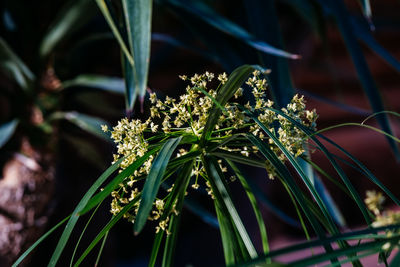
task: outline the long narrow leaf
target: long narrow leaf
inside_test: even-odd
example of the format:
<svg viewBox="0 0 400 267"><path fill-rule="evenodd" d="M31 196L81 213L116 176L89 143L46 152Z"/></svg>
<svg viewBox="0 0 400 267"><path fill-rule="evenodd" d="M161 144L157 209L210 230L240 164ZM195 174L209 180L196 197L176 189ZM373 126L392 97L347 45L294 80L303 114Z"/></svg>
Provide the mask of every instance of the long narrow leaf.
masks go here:
<svg viewBox="0 0 400 267"><path fill-rule="evenodd" d="M176 8L181 8L194 15L213 27L242 41L257 50L277 56L290 58L295 59L301 58L298 55L292 54L277 48L262 41L255 38L251 35L245 30L238 25L227 19L223 17L213 10L204 3L200 1L189 1L185 2L177 0L167 0L167 2Z"/></svg>
<svg viewBox="0 0 400 267"><path fill-rule="evenodd" d="M47 56L54 48L54 47L64 39L71 34L76 31L91 19L95 13L94 2L91 0L80 0L78 1L70 1L61 11L57 16L57 18L50 27L48 31L45 35L40 45L40 55L43 57Z"/></svg>
<svg viewBox="0 0 400 267"><path fill-rule="evenodd" d="M72 80L68 80L63 82L63 88L65 89L76 86L84 87L88 87L102 90L123 95L125 91L124 88L124 82L122 78L116 77L112 77L100 75L84 74L78 76Z"/></svg>
<svg viewBox="0 0 400 267"><path fill-rule="evenodd" d="M3 38L0 37L0 67L8 71L9 76L15 80L23 89L28 90L30 83L32 83L35 78L34 74L31 71L19 57L15 53L6 42Z"/></svg>
<svg viewBox="0 0 400 267"><path fill-rule="evenodd" d="M86 257L90 252L104 236L108 234L109 230L121 219L123 215L131 209L139 199L139 196L134 199L121 210L117 215L112 217L112 218L103 228L97 235L82 254L81 256L74 265L74 267L78 267L81 263Z"/></svg>
<svg viewBox="0 0 400 267"><path fill-rule="evenodd" d="M382 102L381 96L369 69L361 48L357 41L350 19L349 14L342 0L330 0L325 2L330 8L335 18L346 45L357 71L362 86L369 100L369 102L374 113L379 112L384 110L384 106ZM377 119L383 131L392 134L392 132L387 115L383 115L377 118ZM397 144L392 140L388 138L388 141L397 159L400 160L400 153Z"/></svg>
<svg viewBox="0 0 400 267"><path fill-rule="evenodd" d="M61 236L53 253L48 266L54 266L56 265L61 254L79 218L79 214L83 209L93 195L108 177L119 168L119 164L122 162L123 158L122 158L107 169L96 181L89 189L78 204L72 214Z"/></svg>
<svg viewBox="0 0 400 267"><path fill-rule="evenodd" d="M302 193L292 177L290 173L286 167L278 158L274 152L264 143L258 138L250 134L247 134L246 137L256 146L260 149L260 151L266 158L274 166L278 176L285 180L285 181L303 210L311 225L318 236L321 240L325 240L325 233L316 219L310 208L307 204ZM325 244L324 247L328 254L333 249L329 244ZM327 225L325 226L329 229L335 229L335 224ZM333 259L333 263L338 260ZM337 230L335 232L339 233Z"/></svg>
<svg viewBox="0 0 400 267"><path fill-rule="evenodd" d="M80 113L73 111L69 112L56 112L51 115L50 120L64 119L74 124L83 130L88 132L94 135L107 141L111 141L110 137L104 132L101 130L101 126L104 125L108 125L108 123L99 118Z"/></svg>
<svg viewBox="0 0 400 267"><path fill-rule="evenodd" d="M183 203L188 185L190 180L192 169L194 161L193 161L185 164L185 165L181 171L178 175L183 177L180 179L183 186L179 189L177 198L174 202L177 213L172 213L171 218L169 224L169 229L170 233L171 234L167 235L162 264L163 267L168 267L173 266L173 256L174 256L177 239L179 226L181 218Z"/></svg>
<svg viewBox="0 0 400 267"><path fill-rule="evenodd" d="M369 30L360 22L355 18L351 16L351 22L358 39L362 40L368 47L380 57L388 64L393 67L396 71L400 72L400 62L393 56L383 47L377 42Z"/></svg>
<svg viewBox="0 0 400 267"><path fill-rule="evenodd" d="M118 185L122 183L124 179L133 173L137 169L142 166L145 161L160 148L156 147L148 152L144 155L138 159L124 170L121 172L114 178L99 192L90 199L84 207L79 212L79 216L84 214L93 208L110 195L113 190L118 187ZM117 162L120 162L126 158L122 158Z"/></svg>
<svg viewBox="0 0 400 267"><path fill-rule="evenodd" d="M129 63L133 66L134 64L134 60L127 47L124 41L118 28L113 19L109 9L105 1L106 0L96 0L96 2L99 8L104 16L112 31L120 46L123 53L126 57Z"/></svg>
<svg viewBox="0 0 400 267"><path fill-rule="evenodd" d="M152 0L122 0L123 10L129 43L130 51L135 63L133 66L133 73L130 73L135 82L135 92L130 92L138 95L142 98L144 98L146 92L150 59L151 29L152 5ZM134 103L130 101L128 108L132 109Z"/></svg>
<svg viewBox="0 0 400 267"><path fill-rule="evenodd" d="M218 195L220 195L224 204L225 204L226 208L229 213L230 217L231 217L236 229L237 229L241 239L242 239L251 258L257 257L257 253L247 232L237 212L230 195L227 190L226 186L219 170L218 171L219 167L214 159L210 157L209 162L209 173L210 183L214 182L216 187L214 188L218 191Z"/></svg>
<svg viewBox="0 0 400 267"><path fill-rule="evenodd" d="M144 187L142 191L142 196L137 215L134 224L134 231L137 235L143 228L147 220L160 186L161 184L161 180L167 167L170 158L175 149L181 141L182 137L170 139L165 143L156 157L153 162L145 183Z"/></svg>
<svg viewBox="0 0 400 267"><path fill-rule="evenodd" d="M65 223L71 216L70 214L69 216L65 218L56 225L49 230L49 231L44 234L31 246L13 263L12 267L16 267L20 264L21 264L24 259L43 241L51 234L57 229Z"/></svg>
<svg viewBox="0 0 400 267"><path fill-rule="evenodd" d="M268 253L269 251L269 247L267 233L263 218L255 197L246 179L242 174L235 164L228 160L226 160L226 161L232 169L244 188L252 206L259 228L264 253Z"/></svg>
<svg viewBox="0 0 400 267"><path fill-rule="evenodd" d="M391 231L389 230L397 231L400 227L399 223L396 225L392 225L375 228L371 228L359 230L332 236L324 239L317 239L312 241L308 241L298 244L290 246L285 247L277 250L271 251L268 255L262 256L247 263L241 266L253 266L258 263L263 263L266 258L271 258L283 255L288 255L293 252L296 252L314 247L322 246L325 244L336 242L340 240L370 240L374 238L384 238L388 237L385 234L383 235L376 236L376 233L380 232Z"/></svg>

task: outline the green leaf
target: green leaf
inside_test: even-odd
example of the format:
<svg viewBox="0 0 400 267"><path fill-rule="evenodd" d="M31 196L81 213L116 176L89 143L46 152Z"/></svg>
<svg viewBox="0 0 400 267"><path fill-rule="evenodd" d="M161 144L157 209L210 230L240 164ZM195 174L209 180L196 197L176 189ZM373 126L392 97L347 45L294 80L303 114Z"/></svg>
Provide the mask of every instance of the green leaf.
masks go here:
<svg viewBox="0 0 400 267"><path fill-rule="evenodd" d="M37 241L26 250L13 264L12 267L16 267L19 266L26 257L27 256L43 241L51 234L68 220L71 216L70 214L69 216L65 218L40 237Z"/></svg>
<svg viewBox="0 0 400 267"><path fill-rule="evenodd" d="M134 231L137 235L143 228L148 218L161 183L161 180L164 174L171 156L175 149L178 145L182 139L182 137L177 138L172 138L165 142L160 151L156 157L153 162L142 191L142 196L139 207L138 212L134 224Z"/></svg>
<svg viewBox="0 0 400 267"><path fill-rule="evenodd" d="M80 243L83 237L85 232L86 232L87 228L89 225L101 204L102 203L99 203L90 216L90 217L87 221L84 228L83 229L80 235L78 240L75 245L74 250L72 254L70 262L70 266L72 266L74 259L76 253Z"/></svg>
<svg viewBox="0 0 400 267"><path fill-rule="evenodd" d="M345 175L343 171L334 159L331 153L322 144L315 136L316 134L313 130L309 129L292 118L288 116L279 110L271 109L271 110L280 115L284 117L305 133L316 143L318 147L327 157L337 172L344 182L350 193L357 202L368 224L370 224L371 220L367 214L368 212L363 202ZM365 175L366 177L381 188L396 204L400 206L400 200L395 196L384 186L380 180L375 177L363 164L348 152L340 146L328 138L320 134L317 135L337 148L341 151L353 161Z"/></svg>
<svg viewBox="0 0 400 267"><path fill-rule="evenodd" d="M86 257L90 252L104 236L108 234L109 230L121 219L123 215L131 209L139 199L139 196L138 196L130 202L115 216L109 221L97 235L82 254L81 256L74 265L74 267L78 267L81 263Z"/></svg>
<svg viewBox="0 0 400 267"><path fill-rule="evenodd" d="M164 231L159 231L156 235L153 242L153 246L152 249L148 266L150 267L154 267L156 262L159 249L164 235Z"/></svg>
<svg viewBox="0 0 400 267"><path fill-rule="evenodd" d="M109 164L108 163L103 155L101 155L94 144L90 142L85 138L81 138L75 135L67 134L62 135L62 136L69 144L73 146L74 150L82 159L86 160L98 168L102 169Z"/></svg>
<svg viewBox="0 0 400 267"><path fill-rule="evenodd" d="M217 29L238 39L257 50L277 56L285 57L293 59L297 59L301 56L286 52L255 38L244 29L238 25L220 15L204 3L200 1L185 1L185 2L177 0L166 0L169 4L176 8L180 8L196 16L211 26Z"/></svg>
<svg viewBox="0 0 400 267"><path fill-rule="evenodd" d="M120 183L122 183L125 178L129 176L137 169L152 155L159 150L159 147L155 147L155 148L145 154L134 162L124 170L121 172L114 178L98 193L89 200L86 205L79 213L80 216L84 214L93 208L110 195L113 190L118 187ZM126 158L123 158L117 161L120 162Z"/></svg>
<svg viewBox="0 0 400 267"><path fill-rule="evenodd" d="M232 266L235 262L234 242L232 239L234 235L231 230L231 227L230 223L227 219L223 214L220 207L218 206L216 200L214 203L218 221L219 222L221 238L222 240L224 254L225 264L228 266Z"/></svg>
<svg viewBox="0 0 400 267"><path fill-rule="evenodd" d="M121 57L122 68L125 82L125 102L128 112L131 111L133 106L136 101L137 95L138 95L138 91L136 89L136 83L134 67L130 64L125 55L122 54Z"/></svg>
<svg viewBox="0 0 400 267"><path fill-rule="evenodd" d="M330 0L325 3L330 7L343 38L357 71L361 84L364 89L364 91L368 98L372 109L374 113L383 111L384 107L382 101L381 96L369 69L361 48L356 39L356 34L353 29L350 19L350 16L342 0ZM383 131L392 134L392 132L388 118L384 113L382 116L377 117L378 122ZM396 144L393 140L387 138L388 141L397 159L400 160L400 153Z"/></svg>
<svg viewBox="0 0 400 267"><path fill-rule="evenodd" d="M129 63L133 66L134 64L134 60L127 47L119 31L117 26L114 21L105 0L96 0L96 2L99 8L110 27L112 31L120 46L123 53L126 57Z"/></svg>
<svg viewBox="0 0 400 267"><path fill-rule="evenodd" d="M279 177L281 177L285 182L301 207L314 230L320 239L324 240L326 237L325 233L321 226L316 219L304 197L299 187L295 182L289 171L285 165L280 161L274 152L270 149L268 145L263 142L257 137L250 134L245 135L253 144L259 148L261 153L267 158L274 167ZM335 225L332 220L328 220L326 224L323 225L327 228L331 230L335 233L339 233ZM325 244L324 247L328 254L333 249L329 244ZM318 193L317 195L312 187L310 190L317 201ZM319 206L324 208L323 203L319 202ZM337 259L333 259L332 263L337 262ZM327 212L322 211L325 215ZM342 246L341 242L338 244Z"/></svg>
<svg viewBox="0 0 400 267"><path fill-rule="evenodd" d="M40 54L43 58L49 55L55 47L67 37L79 29L89 21L91 20L95 13L94 4L92 0L80 0L76 1L72 1L68 2L66 6L59 12L56 19L50 27L48 31L45 35L40 45Z"/></svg>
<svg viewBox="0 0 400 267"><path fill-rule="evenodd" d="M186 192L190 179L194 161L186 163L182 170L177 174L182 177L177 178L177 182L179 179L181 186L175 185L181 187L177 190L178 194L175 201L173 199L171 203L175 203L175 208L178 213L177 215L173 212L170 216L169 227L170 234L167 235L162 263L162 266L165 267L173 266L173 258L175 251L178 233L181 217L182 209Z"/></svg>
<svg viewBox="0 0 400 267"><path fill-rule="evenodd" d="M19 121L16 119L15 119L11 121L0 125L0 148L6 144L13 134L14 133Z"/></svg>
<svg viewBox="0 0 400 267"><path fill-rule="evenodd" d="M237 90L244 82L252 71L258 67L248 65L244 65L237 68L229 75L228 80L221 88L218 92L215 100L219 103L219 105L223 107L227 102L234 94ZM208 139L210 138L213 130L219 118L222 111L217 105L213 104L213 107L212 107L202 134L200 142L200 146L203 147Z"/></svg>
<svg viewBox="0 0 400 267"><path fill-rule="evenodd" d="M53 113L49 119L50 121L60 119L64 119L74 124L83 130L88 132L94 135L107 141L111 142L111 139L108 134L101 130L101 125L108 125L108 123L99 118L87 115L73 111L70 112L57 112Z"/></svg>
<svg viewBox="0 0 400 267"><path fill-rule="evenodd" d="M115 163L106 170L96 181L89 189L79 202L72 214L60 238L49 262L48 266L56 266L59 258L79 218L79 214L85 207L93 195L109 176L119 168L119 164L122 162L123 158ZM94 205L95 207L99 202Z"/></svg>
<svg viewBox="0 0 400 267"><path fill-rule="evenodd" d="M328 219L331 228L335 230L335 232L339 232L338 231L335 224L330 214L329 213L325 204L322 200L320 195L318 193L308 177L306 176L302 168L297 162L294 157L284 146L275 135L270 132L265 125L260 122L254 115L248 113L250 116L260 127L272 140L275 144L282 152L286 157L290 163L295 169L296 171L302 179L304 183L307 187L317 203L324 215ZM254 138L249 136L248 136L253 143Z"/></svg>
<svg viewBox="0 0 400 267"><path fill-rule="evenodd" d="M204 159L208 162L206 170L209 178L210 185L214 184L216 187L212 186L215 197L223 201L223 203L232 221L234 228L236 228L239 234L241 240L243 240L245 247L251 258L257 257L257 253L249 236L237 212L227 188L226 183L221 173L220 169L214 157Z"/></svg>
<svg viewBox="0 0 400 267"><path fill-rule="evenodd" d="M134 63L132 70L132 72L127 75L133 75L132 79L134 80L135 86L135 91L130 93L139 95L141 99L144 98L146 92L150 59L151 31L152 4L152 0L122 0L123 11L125 19L125 23L129 42L130 52L133 57ZM133 102L129 101L128 106L129 110L133 108ZM135 99L131 95L130 99Z"/></svg>
<svg viewBox="0 0 400 267"><path fill-rule="evenodd" d="M264 222L262 215L262 214L259 208L255 197L246 179L242 174L235 164L228 160L226 160L226 161L240 181L245 191L252 206L259 228L262 243L263 247L263 250L265 254L269 252L269 247L266 228Z"/></svg>
<svg viewBox="0 0 400 267"><path fill-rule="evenodd" d="M368 242L363 243L355 246L350 246L346 248L338 249L326 254L320 254L310 257L293 262L290 264L294 266L304 267L311 266L320 263L322 263L335 257L339 257L348 254L358 255L348 259L349 260L359 260L362 255L354 253L359 253L363 251L372 250L370 254L364 254L367 255L376 254L381 251L385 250L381 247L389 242L394 244L400 240L400 236L396 236L390 238Z"/></svg>
<svg viewBox="0 0 400 267"><path fill-rule="evenodd" d="M388 231L392 230L397 232L400 227L399 223L396 225L392 225L375 228L371 228L359 230L331 236L324 239L315 239L317 240L303 242L295 245L287 246L283 248L276 250L272 251L268 254L257 258L246 263L240 266L253 266L259 263L265 262L265 259L284 255L289 256L291 252L292 254L303 250L321 246L341 240L341 241L350 240L368 240L374 239L382 241L382 238L386 239L387 237L385 234L381 235L376 235L376 233ZM395 237L396 238L400 237L397 234ZM364 248L359 249L362 251ZM353 247L351 248L357 247L357 245Z"/></svg>
<svg viewBox="0 0 400 267"><path fill-rule="evenodd" d="M8 75L16 81L23 89L27 90L35 78L34 74L30 70L25 64L14 52L5 41L4 39L0 37L0 67L6 70Z"/></svg>
<svg viewBox="0 0 400 267"><path fill-rule="evenodd" d="M82 74L71 80L63 81L63 88L65 89L76 86L83 87L88 87L103 90L109 92L123 95L125 90L124 89L124 80L118 77L112 77L100 75Z"/></svg>
<svg viewBox="0 0 400 267"><path fill-rule="evenodd" d="M396 71L400 72L400 62L393 56L384 48L377 42L369 30L359 21L355 18L351 16L351 22L358 39L362 40L370 49L383 59L388 64L393 67Z"/></svg>

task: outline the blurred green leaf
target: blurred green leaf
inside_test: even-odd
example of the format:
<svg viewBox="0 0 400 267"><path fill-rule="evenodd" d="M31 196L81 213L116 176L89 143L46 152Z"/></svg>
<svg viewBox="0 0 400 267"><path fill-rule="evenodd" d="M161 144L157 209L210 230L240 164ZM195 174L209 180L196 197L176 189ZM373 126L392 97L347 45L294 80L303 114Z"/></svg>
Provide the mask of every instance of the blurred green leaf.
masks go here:
<svg viewBox="0 0 400 267"><path fill-rule="evenodd" d="M103 90L105 91L123 95L125 91L124 88L124 80L118 77L112 77L100 75L82 74L71 80L63 81L63 88L65 89L76 86L88 87Z"/></svg>
<svg viewBox="0 0 400 267"><path fill-rule="evenodd" d="M313 31L318 34L321 39L325 39L326 37L325 26L325 22L323 18L323 12L319 7L314 1L306 0L281 0L278 2L283 2L294 9L292 10L297 13L304 21L308 23Z"/></svg>
<svg viewBox="0 0 400 267"><path fill-rule="evenodd" d="M19 121L16 119L15 119L11 121L0 125L0 148L6 144L13 134L14 133Z"/></svg>
<svg viewBox="0 0 400 267"><path fill-rule="evenodd" d="M146 92L150 59L151 31L152 5L152 0L122 0L123 12L124 13L126 30L128 37L130 51L134 61L131 72L127 72L127 75L131 75L130 79L134 80L135 86L134 92L128 92L131 94L139 95L142 100ZM134 97L130 96L128 103L128 109L132 109L134 104Z"/></svg>
<svg viewBox="0 0 400 267"><path fill-rule="evenodd" d="M165 142L160 151L153 161L153 162L142 191L142 195L137 215L134 224L134 231L137 235L143 228L147 220L160 186L161 184L161 180L164 174L171 156L175 149L178 145L182 139L182 137L177 138L172 138Z"/></svg>
<svg viewBox="0 0 400 267"><path fill-rule="evenodd" d="M368 28L365 27L360 21L353 17L351 17L351 22L358 39L362 40L370 49L383 59L388 64L393 67L396 71L400 72L400 62L393 56L383 47L377 42L371 33Z"/></svg>
<svg viewBox="0 0 400 267"><path fill-rule="evenodd" d="M338 26L351 57L355 66L363 88L369 100L369 102L374 113L379 112L384 110L384 106L382 102L381 96L369 69L361 48L357 41L355 33L353 29L349 14L342 0L331 0L320 3L325 3L330 8ZM392 133L388 118L385 114L377 117L378 121L382 130L390 134ZM387 139L397 160L400 160L400 153L397 144L388 137Z"/></svg>
<svg viewBox="0 0 400 267"><path fill-rule="evenodd" d="M104 166L107 166L107 163L104 156L103 158L102 156L93 144L87 141L86 139L77 137L72 135L66 135L66 134L62 137L65 138L69 144L70 144L74 147L74 151L78 154L86 161L87 161L95 166L100 169L104 168Z"/></svg>
<svg viewBox="0 0 400 267"><path fill-rule="evenodd" d="M27 90L35 78L34 74L30 70L25 64L15 53L9 46L4 39L0 37L0 68L6 70L8 75L18 83L23 89Z"/></svg>
<svg viewBox="0 0 400 267"><path fill-rule="evenodd" d="M95 13L94 2L91 0L74 0L69 2L59 13L56 19L50 27L48 31L43 38L40 47L40 56L45 57L51 53L54 48L67 37L79 29L89 21L90 21Z"/></svg>
<svg viewBox="0 0 400 267"><path fill-rule="evenodd" d="M277 12L275 5L275 1L249 0L245 2L250 29L252 33L256 38L266 42L278 48L283 48L283 39L281 34ZM287 59L266 54L259 54L260 61L262 62L263 67L273 70L268 76L269 88L274 99L275 103L277 103L279 107L284 107L289 103L294 93L292 81Z"/></svg>
<svg viewBox="0 0 400 267"><path fill-rule="evenodd" d="M277 56L285 57L293 59L297 59L301 56L294 54L292 54L277 48L255 38L244 29L238 25L220 15L204 3L200 1L190 1L170 0L166 0L169 4L175 7L184 9L189 12L198 17L208 24L215 28L240 40L257 50Z"/></svg>
<svg viewBox="0 0 400 267"><path fill-rule="evenodd" d="M83 130L96 136L107 141L111 142L111 139L108 134L101 130L101 126L109 124L103 120L99 118L87 115L73 111L70 112L57 112L53 113L49 119L50 121L60 119L64 119L74 124Z"/></svg>

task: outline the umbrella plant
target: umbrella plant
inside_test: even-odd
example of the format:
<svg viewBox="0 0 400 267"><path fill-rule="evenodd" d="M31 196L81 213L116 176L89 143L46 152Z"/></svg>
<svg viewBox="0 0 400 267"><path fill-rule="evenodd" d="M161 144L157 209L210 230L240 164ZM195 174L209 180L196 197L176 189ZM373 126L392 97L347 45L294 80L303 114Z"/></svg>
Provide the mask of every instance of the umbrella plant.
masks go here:
<svg viewBox="0 0 400 267"><path fill-rule="evenodd" d="M380 260L386 262L389 254L399 244L399 218L397 212L381 213L382 194L369 193L365 203L341 168L333 154L319 140L325 139L344 151L355 166L398 205L399 201L371 172L349 153L319 133L315 131L317 115L315 110L307 111L304 98L296 95L284 109L276 109L273 102L266 98L267 81L264 76L268 73L259 67L246 65L238 68L228 77L225 73L217 76L209 72L191 77L180 76L189 83L184 94L177 99L172 98L158 99L157 94L150 94L150 117L146 120L124 118L111 129L103 125L103 131L110 133L117 147L112 166L104 172L87 192L71 215L58 224L32 246L15 264L16 265L45 238L65 222L67 223L49 264L55 266L79 218L99 205L108 197L112 197L110 208L110 220L77 259L72 254L71 263L77 267L100 241L105 240L110 230L121 218L133 223L134 233L139 234L148 220L156 221L154 243L148 266L155 266L162 246L161 266L173 266L173 260L181 218L185 213L183 208L187 194L195 194L196 190L207 190L209 200L213 202L218 222L226 265L231 266L237 265L252 266L278 264L274 257L314 247L322 247L326 252L286 263L300 266L328 262L334 265L349 262L356 266L361 266L360 258L372 254L380 254ZM299 218L307 235L309 226L317 238L306 243L270 252L267 235L269 227L265 224L255 196L249 185L252 179L240 170L243 165L266 169L269 179L283 184L298 211ZM336 171L342 188L356 204L364 217L366 228L358 231L344 231L335 221L322 194L317 191L311 178L297 161L300 156L312 163L304 152L309 140L325 154ZM242 186L252 207L258 224L263 250L258 252L236 208L235 197L230 191L231 182L235 180ZM247 99L241 94L246 90L251 91L251 97ZM105 182L114 172L118 172L109 182Z"/></svg>

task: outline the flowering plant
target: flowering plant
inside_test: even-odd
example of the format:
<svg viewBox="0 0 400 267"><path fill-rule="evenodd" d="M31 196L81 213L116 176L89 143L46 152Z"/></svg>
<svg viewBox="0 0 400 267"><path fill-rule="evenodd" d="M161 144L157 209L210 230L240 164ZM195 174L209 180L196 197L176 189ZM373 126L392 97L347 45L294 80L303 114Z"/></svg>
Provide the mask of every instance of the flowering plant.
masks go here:
<svg viewBox="0 0 400 267"><path fill-rule="evenodd" d="M360 259L365 251L381 254L381 259L385 260L390 250L397 246L400 238L398 225L372 223L376 216L367 209L371 209L379 217L380 200L371 197L364 203L335 159L316 136L323 138L344 152L367 178L376 184L399 206L400 201L354 157L342 148L315 131L317 115L315 111L306 110L304 98L296 95L286 107L279 110L274 108L274 103L266 98L267 81L264 76L266 72L258 67L246 65L236 69L228 78L226 74L219 75L216 89L212 89L214 75L208 72L190 77L180 76L189 83L184 94L178 99L167 97L161 101L155 94L151 94L150 118L144 121L124 118L111 131L104 125L103 130L111 133L111 137L117 145L113 165L105 171L87 192L71 215L48 232L22 256L21 260L48 235L68 219L67 225L50 260L51 267L56 264L79 217L101 204L108 196L112 195L111 208L112 218L80 256L74 266L78 266L95 246L120 219L124 218L133 223L134 232L139 234L148 220L156 220L156 235L148 266L155 266L164 236L165 240L162 266L171 266L185 197L189 191L205 188L213 201L222 239L225 261L228 266L245 263L250 266L272 262L273 257L297 250L319 246L323 247L327 253L302 259L291 264L302 266L329 261L333 264L350 261L356 266L361 266ZM284 185L298 212L299 219L305 232L309 236L306 224L310 225L318 238L316 241L303 243L294 248L287 248L276 251L269 251L266 227L255 197L249 185L248 179L240 170L237 163L266 169L270 180L275 178ZM315 148L323 152L329 160L345 186L340 186L357 204L369 228L357 232L341 233L336 213L332 211L332 201L324 197L327 193L316 190L322 185L315 185L319 180L308 175L299 158L317 168L305 153L308 138L315 142ZM264 252L257 251L236 209L228 184L235 179L239 181L247 195L256 217ZM304 191L298 184L293 171L288 168L289 163L309 191ZM357 239L364 244L353 246L347 243L348 239ZM106 185L102 184L115 171L119 173ZM337 243L338 249L332 248L332 243ZM230 179L224 174L229 172ZM342 255L347 258L338 260Z"/></svg>

